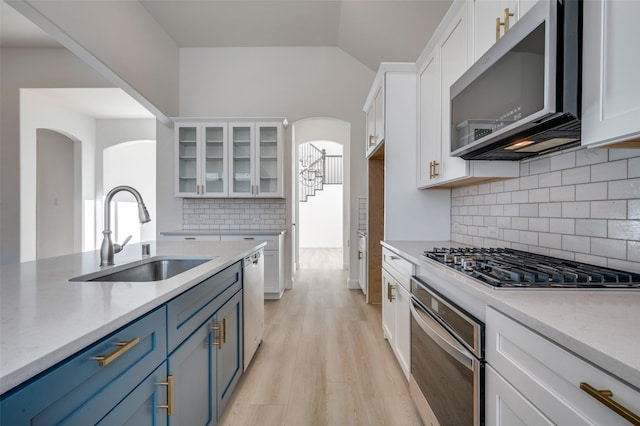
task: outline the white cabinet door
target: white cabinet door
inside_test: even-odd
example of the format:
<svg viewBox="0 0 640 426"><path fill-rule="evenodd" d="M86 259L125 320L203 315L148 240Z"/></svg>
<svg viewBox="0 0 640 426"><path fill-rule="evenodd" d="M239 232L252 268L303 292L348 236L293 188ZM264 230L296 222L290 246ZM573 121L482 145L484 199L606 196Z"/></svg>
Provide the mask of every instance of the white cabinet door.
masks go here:
<svg viewBox="0 0 640 426"><path fill-rule="evenodd" d="M431 184L438 180L433 174L433 163L441 158L441 111L440 70L439 51L435 49L427 59L419 75L419 130L417 176L417 186L420 188Z"/></svg>
<svg viewBox="0 0 640 426"><path fill-rule="evenodd" d="M254 172L255 177L254 181L256 196L266 198L283 196L283 175L284 168L283 164L284 160L283 155L283 132L281 123L256 123L256 160Z"/></svg>
<svg viewBox="0 0 640 426"><path fill-rule="evenodd" d="M554 425L554 423L545 416L520 393L495 371L492 367L487 365L485 368L485 424L488 426L530 426Z"/></svg>
<svg viewBox="0 0 640 426"><path fill-rule="evenodd" d="M225 122L213 122L209 123L178 123L175 128L176 160L176 183L175 194L179 197L222 197L227 196L226 172L227 156L227 127Z"/></svg>
<svg viewBox="0 0 640 426"><path fill-rule="evenodd" d="M637 22L640 11L640 2L623 0L592 0L584 2L583 49L582 146L600 146L608 144L633 140L636 146L640 146L640 86L637 76L640 65L640 56L637 45L640 38L640 27Z"/></svg>
<svg viewBox="0 0 640 426"><path fill-rule="evenodd" d="M382 292L382 325L384 336L393 349L395 346L395 332L396 326L395 322L396 314L396 310L394 301L396 297L397 292L396 288L398 284L388 272L383 269L382 272L382 283L383 287Z"/></svg>
<svg viewBox="0 0 640 426"><path fill-rule="evenodd" d="M255 130L253 123L229 123L230 143L230 151L229 156L230 160L229 169L229 195L232 197L250 197L254 196L255 190L253 180L253 172L255 168L256 159L254 146Z"/></svg>
<svg viewBox="0 0 640 426"><path fill-rule="evenodd" d="M395 304L396 304L396 337L395 341L396 345L396 356L408 382L410 378L411 354L411 330L410 294L404 286L398 285L395 292L396 296Z"/></svg>
<svg viewBox="0 0 640 426"><path fill-rule="evenodd" d="M185 123L175 126L175 143L176 147L175 156L175 168L176 172L175 191L176 196L181 197L195 197L199 196L201 182L200 181L201 159L200 150L200 136L201 128L198 123Z"/></svg>
<svg viewBox="0 0 640 426"><path fill-rule="evenodd" d="M384 139L385 123L385 77L383 76L378 87L375 95L371 103L368 111L366 111L367 129L366 152L366 156L368 157Z"/></svg>
<svg viewBox="0 0 640 426"><path fill-rule="evenodd" d="M468 28L466 12L463 8L448 28L440 44L441 78L441 138L442 144L440 161L434 166L434 174L438 175L439 180L444 181L453 180L468 174L468 163L460 157L450 157L450 136L451 132L450 117L450 86L468 69L468 38L467 34Z"/></svg>

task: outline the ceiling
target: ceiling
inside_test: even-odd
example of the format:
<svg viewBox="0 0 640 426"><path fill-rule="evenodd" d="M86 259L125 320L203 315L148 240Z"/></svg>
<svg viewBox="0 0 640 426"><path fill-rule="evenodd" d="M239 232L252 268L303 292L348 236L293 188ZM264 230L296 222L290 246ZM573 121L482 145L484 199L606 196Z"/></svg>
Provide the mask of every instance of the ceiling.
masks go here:
<svg viewBox="0 0 640 426"><path fill-rule="evenodd" d="M416 60L451 4L452 0L200 0L130 0L139 2L181 48L202 47L334 46L338 47L374 71L378 69L380 62L412 62ZM97 118L144 118L153 116L121 89L59 89L48 94L60 97L59 101L67 107ZM61 47L58 42L6 3L0 0L0 47Z"/></svg>
<svg viewBox="0 0 640 426"><path fill-rule="evenodd" d="M338 47L373 70L377 70L380 62L411 62L415 61L451 4L452 0L164 0L138 0L153 18L160 24L179 47L256 47L279 46L333 46ZM58 45L53 39L5 3L0 1L0 42L3 47L46 47Z"/></svg>

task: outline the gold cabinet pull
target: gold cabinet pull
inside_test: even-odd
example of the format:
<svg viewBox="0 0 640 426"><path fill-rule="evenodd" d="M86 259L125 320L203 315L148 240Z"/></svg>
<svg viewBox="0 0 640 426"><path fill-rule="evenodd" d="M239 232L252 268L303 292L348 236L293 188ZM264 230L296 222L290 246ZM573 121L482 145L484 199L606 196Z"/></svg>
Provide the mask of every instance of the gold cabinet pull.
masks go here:
<svg viewBox="0 0 640 426"><path fill-rule="evenodd" d="M369 147L373 146L374 144L374 140L375 136L371 134L369 136Z"/></svg>
<svg viewBox="0 0 640 426"><path fill-rule="evenodd" d="M609 390L599 390L585 382L580 382L580 389L581 389L617 414L636 426L640 426L640 416L613 399L613 392Z"/></svg>
<svg viewBox="0 0 640 426"><path fill-rule="evenodd" d="M116 344L120 347L112 353L106 356L98 356L92 358L97 360L101 367L105 366L109 364L116 359L139 343L140 339L137 337L127 342L119 342Z"/></svg>
<svg viewBox="0 0 640 426"><path fill-rule="evenodd" d="M390 283L387 283L387 296L389 301L393 301L395 298L395 296L393 294L393 289L396 287Z"/></svg>
<svg viewBox="0 0 640 426"><path fill-rule="evenodd" d="M434 178L439 176L439 174L437 170L437 167L441 164L437 163L439 162L433 161L433 176Z"/></svg>
<svg viewBox="0 0 640 426"><path fill-rule="evenodd" d="M213 345L218 346L219 350L223 348L223 344L226 343L227 339L226 322L226 316L216 325L209 327L209 331L217 331L218 337L217 335L217 340L212 343Z"/></svg>
<svg viewBox="0 0 640 426"><path fill-rule="evenodd" d="M159 405L158 408L167 409L167 413L170 417L173 413L174 389L173 387L174 383L174 379L173 375L167 375L167 381L158 383L160 385L167 386L167 405Z"/></svg>
<svg viewBox="0 0 640 426"><path fill-rule="evenodd" d="M510 24L510 17L514 17L514 13L510 12L509 8L505 8L504 13L504 18L502 22L501 23L500 17L496 18L496 40L497 42L500 38L500 27L504 25L504 30L505 34L508 30L509 32Z"/></svg>

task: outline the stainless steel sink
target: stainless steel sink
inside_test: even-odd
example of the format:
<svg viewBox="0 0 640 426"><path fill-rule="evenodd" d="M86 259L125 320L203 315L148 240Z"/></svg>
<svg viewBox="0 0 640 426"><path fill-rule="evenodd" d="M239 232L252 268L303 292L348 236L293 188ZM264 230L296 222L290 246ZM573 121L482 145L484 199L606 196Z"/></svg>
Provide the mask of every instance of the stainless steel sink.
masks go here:
<svg viewBox="0 0 640 426"><path fill-rule="evenodd" d="M105 271L100 271L70 279L70 281L89 281L112 282L142 282L159 281L167 279L198 266L216 257L206 258L160 258L156 257L143 260L109 269Z"/></svg>

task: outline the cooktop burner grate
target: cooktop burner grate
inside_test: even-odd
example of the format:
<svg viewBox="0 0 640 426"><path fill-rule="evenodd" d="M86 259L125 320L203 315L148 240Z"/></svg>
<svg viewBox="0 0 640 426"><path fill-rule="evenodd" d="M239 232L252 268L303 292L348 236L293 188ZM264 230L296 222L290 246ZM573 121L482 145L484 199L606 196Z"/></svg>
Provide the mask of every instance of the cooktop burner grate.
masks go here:
<svg viewBox="0 0 640 426"><path fill-rule="evenodd" d="M450 267L475 278L484 283L493 287L510 288L551 288L620 289L640 288L640 273L629 272L603 267L507 248L435 248L431 251L425 251L423 256Z"/></svg>

